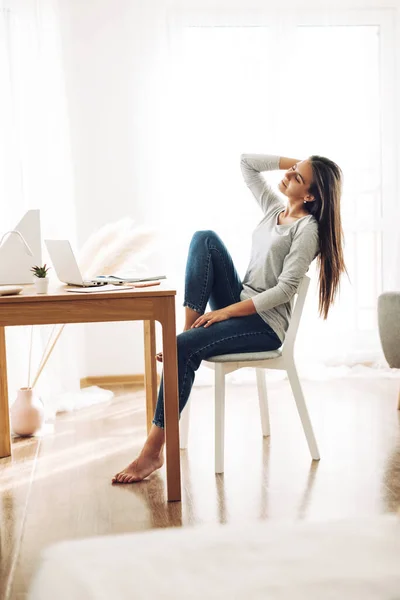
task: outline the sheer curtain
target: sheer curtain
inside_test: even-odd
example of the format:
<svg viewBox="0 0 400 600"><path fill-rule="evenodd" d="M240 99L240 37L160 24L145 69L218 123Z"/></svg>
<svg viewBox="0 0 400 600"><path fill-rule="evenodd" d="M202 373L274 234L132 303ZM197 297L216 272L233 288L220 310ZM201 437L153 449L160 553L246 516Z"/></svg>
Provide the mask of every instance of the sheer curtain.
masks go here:
<svg viewBox="0 0 400 600"><path fill-rule="evenodd" d="M42 237L66 237L75 241L75 220L69 135L56 7L52 0L13 0L1 3L0 16L0 214L2 231L12 229L27 209L36 208L41 210ZM61 392L79 390L79 378L77 348L78 327L70 326L65 329L38 383L38 392L44 397L48 414L52 414L59 406L57 398ZM10 400L14 399L16 389L27 385L29 351L31 328L9 328L7 334L9 386ZM34 327L33 342L32 373L36 370L52 328L51 326Z"/></svg>
<svg viewBox="0 0 400 600"><path fill-rule="evenodd" d="M323 11L309 10L276 12L206 8L200 11L177 9L169 14L164 53L158 52L153 65L159 89L165 87L168 100L157 105L157 137L162 158L159 169L164 195L172 200L160 207L163 222L172 229L179 223L177 234L168 246L177 280L183 281L187 246L193 230L213 228L222 236L231 252L240 274L244 274L250 251L251 232L262 215L242 181L239 166L241 152L256 152L305 157L311 154L323 154L338 162L344 173L342 216L346 242L345 255L349 276L342 279L341 293L326 322L318 318L317 276L314 264L310 270L313 281L298 339L297 352L303 376L318 377L345 373L364 374L365 365L376 365L368 374L388 373L379 342L376 309L378 294L399 283L395 261L400 234L393 221L399 211L396 201L397 175L395 145L395 18L391 11ZM269 173L269 179L277 183L279 175Z"/></svg>

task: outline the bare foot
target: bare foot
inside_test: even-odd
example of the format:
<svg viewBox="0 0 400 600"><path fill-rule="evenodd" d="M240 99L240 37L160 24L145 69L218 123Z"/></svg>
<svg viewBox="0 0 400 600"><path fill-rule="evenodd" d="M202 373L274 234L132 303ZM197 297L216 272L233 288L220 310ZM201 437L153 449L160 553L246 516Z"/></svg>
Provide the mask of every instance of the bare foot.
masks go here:
<svg viewBox="0 0 400 600"><path fill-rule="evenodd" d="M164 461L162 453L156 456L146 456L142 454L127 467L113 477L112 483L121 483L126 484L140 482L156 470L162 467Z"/></svg>
<svg viewBox="0 0 400 600"><path fill-rule="evenodd" d="M156 356L156 360L159 362L163 362L163 354L162 352L158 352Z"/></svg>

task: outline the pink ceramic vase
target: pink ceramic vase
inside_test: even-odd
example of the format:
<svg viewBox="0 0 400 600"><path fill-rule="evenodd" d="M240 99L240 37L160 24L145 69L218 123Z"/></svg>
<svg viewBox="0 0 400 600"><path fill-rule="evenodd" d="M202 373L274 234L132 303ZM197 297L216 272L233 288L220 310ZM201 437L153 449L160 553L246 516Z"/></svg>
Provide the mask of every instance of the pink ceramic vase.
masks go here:
<svg viewBox="0 0 400 600"><path fill-rule="evenodd" d="M40 399L31 388L20 388L17 393L17 397L10 409L11 425L12 431L16 434L22 436L30 436L37 432L42 427L44 420L44 410L42 402Z"/></svg>

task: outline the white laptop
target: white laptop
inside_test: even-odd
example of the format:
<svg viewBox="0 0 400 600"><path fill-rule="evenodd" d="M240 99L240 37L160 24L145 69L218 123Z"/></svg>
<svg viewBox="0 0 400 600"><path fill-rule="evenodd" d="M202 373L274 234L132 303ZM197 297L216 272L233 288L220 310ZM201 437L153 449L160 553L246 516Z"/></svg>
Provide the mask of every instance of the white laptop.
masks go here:
<svg viewBox="0 0 400 600"><path fill-rule="evenodd" d="M102 279L95 278L91 280L84 280L81 273L76 259L70 243L68 240L45 240L45 243L54 268L60 281L69 285L88 287L106 285L109 281Z"/></svg>
<svg viewBox="0 0 400 600"><path fill-rule="evenodd" d="M44 240L58 278L65 284L83 287L91 287L111 284L135 283L144 281L155 281L161 279L166 279L165 275L153 277L136 278L112 276L99 276L89 280L84 280L81 273L69 240Z"/></svg>

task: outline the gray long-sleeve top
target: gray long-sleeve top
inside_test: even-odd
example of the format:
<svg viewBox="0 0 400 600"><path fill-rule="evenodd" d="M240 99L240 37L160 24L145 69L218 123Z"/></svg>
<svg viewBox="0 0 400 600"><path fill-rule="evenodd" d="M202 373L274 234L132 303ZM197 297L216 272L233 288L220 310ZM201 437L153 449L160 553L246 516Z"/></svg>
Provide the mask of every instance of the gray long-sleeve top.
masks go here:
<svg viewBox="0 0 400 600"><path fill-rule="evenodd" d="M274 192L261 173L266 171L279 169L279 157L271 155L243 154L241 158L241 167L245 182L252 192L265 215L253 233L250 262L243 280L243 288L240 299L245 300L251 298L260 317L269 324L283 342L288 327L292 309L292 300L302 279L308 270L309 266L318 253L319 244L318 223L312 215L305 216L290 224L278 225L277 220L279 215L286 207L276 192Z"/></svg>

